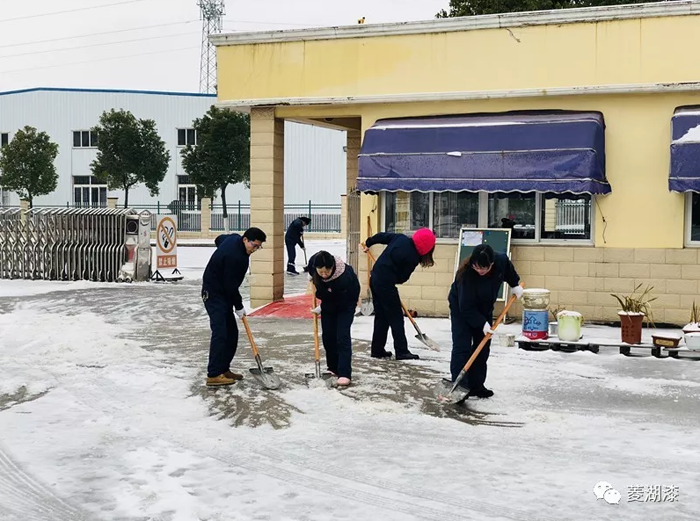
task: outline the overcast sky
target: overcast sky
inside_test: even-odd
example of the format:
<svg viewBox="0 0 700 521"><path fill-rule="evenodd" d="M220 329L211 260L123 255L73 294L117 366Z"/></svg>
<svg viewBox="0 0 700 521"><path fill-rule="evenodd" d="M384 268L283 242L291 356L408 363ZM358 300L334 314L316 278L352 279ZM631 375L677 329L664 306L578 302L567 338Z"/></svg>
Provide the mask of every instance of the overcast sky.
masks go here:
<svg viewBox="0 0 700 521"><path fill-rule="evenodd" d="M0 91L37 87L114 88L197 92L199 88L199 68L201 37L201 23L196 0L0 0ZM449 0L241 0L227 0L224 32L296 29L306 27L356 24L359 17L366 16L366 23L393 22L430 19L442 8L447 7Z"/></svg>

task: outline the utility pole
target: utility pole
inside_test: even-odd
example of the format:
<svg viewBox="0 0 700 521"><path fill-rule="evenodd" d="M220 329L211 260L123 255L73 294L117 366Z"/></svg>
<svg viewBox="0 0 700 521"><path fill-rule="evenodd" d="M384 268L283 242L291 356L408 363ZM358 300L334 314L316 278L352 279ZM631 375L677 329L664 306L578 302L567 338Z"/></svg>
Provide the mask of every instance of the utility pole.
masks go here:
<svg viewBox="0 0 700 521"><path fill-rule="evenodd" d="M216 59L216 48L210 43L209 38L210 35L222 32L223 17L225 14L225 0L198 0L202 22L202 38L200 68L200 92L205 93L216 93L217 80Z"/></svg>

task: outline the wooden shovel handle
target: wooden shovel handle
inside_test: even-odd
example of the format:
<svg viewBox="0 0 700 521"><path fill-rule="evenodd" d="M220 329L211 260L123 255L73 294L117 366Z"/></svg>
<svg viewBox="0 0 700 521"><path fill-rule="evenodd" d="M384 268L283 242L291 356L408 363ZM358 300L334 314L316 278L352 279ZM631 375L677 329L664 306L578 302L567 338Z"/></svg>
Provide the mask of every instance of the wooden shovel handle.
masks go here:
<svg viewBox="0 0 700 521"><path fill-rule="evenodd" d="M254 356L257 357L258 355L258 351L250 328L247 319L248 318L244 315L241 319L244 325Z"/></svg>
<svg viewBox="0 0 700 521"><path fill-rule="evenodd" d="M463 368L463 372L466 372L470 368L474 361L478 356L492 336L492 334L488 332L484 337L476 349ZM517 299L516 295L512 295L499 316L490 329L494 330L498 327L504 318L507 312L511 306Z"/></svg>
<svg viewBox="0 0 700 521"><path fill-rule="evenodd" d="M313 316L314 326L314 340L315 358L316 362L320 360L319 330L318 325L318 315L315 313L313 313L314 317ZM317 299L315 293L315 288L312 284L313 292L313 307L316 308L317 306Z"/></svg>

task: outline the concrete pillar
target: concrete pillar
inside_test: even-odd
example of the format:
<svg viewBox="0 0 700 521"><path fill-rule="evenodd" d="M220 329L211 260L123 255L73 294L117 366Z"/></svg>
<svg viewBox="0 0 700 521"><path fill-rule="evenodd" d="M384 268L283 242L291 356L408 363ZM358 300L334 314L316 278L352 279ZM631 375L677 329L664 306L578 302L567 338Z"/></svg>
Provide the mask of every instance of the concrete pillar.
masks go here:
<svg viewBox="0 0 700 521"><path fill-rule="evenodd" d="M359 130L347 130L346 162L347 166L346 193L357 187L358 167L358 158L361 146L361 135Z"/></svg>
<svg viewBox="0 0 700 521"><path fill-rule="evenodd" d="M118 201L118 197L107 197L107 208L114 209L118 208L117 207Z"/></svg>
<svg viewBox="0 0 700 521"><path fill-rule="evenodd" d="M348 215L348 210L347 195L342 193L341 198L341 237L346 240L348 236L348 221L347 223Z"/></svg>
<svg viewBox="0 0 700 521"><path fill-rule="evenodd" d="M261 228L268 236L263 248L251 256L251 306L255 308L283 298L284 284L284 120L275 118L275 108L251 108L250 188L251 204L251 226Z"/></svg>
<svg viewBox="0 0 700 521"><path fill-rule="evenodd" d="M208 237L211 229L211 198L202 198L201 203L200 232L202 237Z"/></svg>

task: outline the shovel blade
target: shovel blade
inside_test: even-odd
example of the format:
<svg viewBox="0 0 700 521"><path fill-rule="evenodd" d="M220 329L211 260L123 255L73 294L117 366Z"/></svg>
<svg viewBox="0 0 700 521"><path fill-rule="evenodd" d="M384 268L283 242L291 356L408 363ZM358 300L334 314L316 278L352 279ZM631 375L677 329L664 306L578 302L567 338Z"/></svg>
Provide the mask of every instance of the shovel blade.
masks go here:
<svg viewBox="0 0 700 521"><path fill-rule="evenodd" d="M435 388L435 395L438 401L439 402L445 404L457 404L463 402L468 397L469 390L459 386L452 392L452 387L455 385L449 379L442 379Z"/></svg>
<svg viewBox="0 0 700 521"><path fill-rule="evenodd" d="M262 372L259 368L251 368L250 371L253 376L267 389L278 389L281 384L280 378L276 375L271 367L265 367Z"/></svg>
<svg viewBox="0 0 700 521"><path fill-rule="evenodd" d="M439 345L424 334L417 334L415 337L430 349L435 351L439 351L441 350Z"/></svg>

